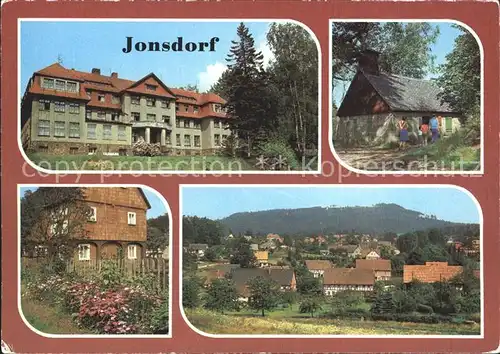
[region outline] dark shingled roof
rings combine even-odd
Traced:
[[[326,260],[305,260],[305,264],[308,270],[323,270],[331,268],[333,268],[333,264],[330,261]]]
[[[375,281],[375,277],[373,271],[369,269],[351,268],[331,268],[324,271],[323,285],[374,285]]]
[[[394,111],[419,112],[452,113],[459,113],[452,110],[446,103],[442,103],[438,97],[440,90],[438,86],[431,80],[416,79],[397,75],[391,75],[384,73],[377,75],[372,75],[361,71],[374,88],[378,93],[390,107]]]
[[[231,277],[239,293],[245,296],[248,296],[247,287],[247,282],[251,279],[259,276],[264,278],[271,279],[278,283],[281,286],[290,286],[293,279],[294,273],[293,269],[274,269],[252,268],[236,268],[231,270]]]
[[[390,260],[378,259],[374,260],[360,259],[356,259],[356,268],[373,270],[374,271],[391,271],[391,262]]]

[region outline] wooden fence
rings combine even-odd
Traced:
[[[108,260],[92,260],[82,261],[71,259],[66,262],[65,269],[67,274],[77,274],[82,276],[89,275],[101,272],[106,266],[106,264],[113,264],[123,276],[131,277],[145,275],[149,275],[154,276],[156,284],[158,290],[164,290],[168,288],[169,272],[169,261],[162,258],[148,258],[140,260],[118,259]],[[22,265],[24,272],[30,268],[42,265],[51,269],[51,265],[47,263],[43,257],[32,258],[26,257],[22,257]]]

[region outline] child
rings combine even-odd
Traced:
[[[424,123],[420,126],[420,130],[422,134],[422,138],[423,146],[427,146],[428,139],[429,125],[425,123]]]
[[[421,146],[423,145],[423,137],[422,126],[421,124],[418,128],[417,134],[418,136],[418,145]]]
[[[402,118],[398,123],[398,124],[400,139],[399,149],[404,149],[408,140],[408,124],[406,120],[406,117],[402,117]]]

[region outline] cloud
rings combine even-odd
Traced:
[[[198,84],[200,92],[204,92],[210,89],[210,88],[221,76],[223,72],[227,69],[226,65],[220,62],[216,62],[215,64],[211,64],[207,65],[206,70],[198,74],[198,80],[199,84]]]

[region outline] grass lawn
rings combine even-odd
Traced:
[[[363,335],[378,335],[382,334],[393,335],[479,335],[481,327],[477,324],[473,325],[463,324],[449,324],[445,323],[435,324],[410,323],[387,321],[336,320],[332,319],[302,317],[288,318],[278,318],[271,316],[262,317],[255,315],[244,316],[230,315],[224,315],[200,309],[191,310],[186,309],[187,318],[197,328],[207,333],[218,334],[302,334]]]
[[[21,307],[22,311],[27,321],[35,328],[42,332],[49,334],[91,334],[90,331],[78,327],[73,321],[70,315],[58,308],[29,298],[24,297],[22,298]]]
[[[252,164],[253,163],[243,159],[220,156],[157,156],[153,157],[135,156],[103,156],[97,157],[97,155],[51,155],[40,153],[27,154],[32,162],[41,167],[50,170],[112,170],[135,171],[238,171],[255,169]]]
[[[460,135],[456,134],[447,138],[440,139],[437,143],[414,149],[405,154],[403,159],[412,160],[420,160],[427,159],[428,169],[432,169],[432,165],[436,164],[438,168],[441,168],[453,171],[462,171],[480,170],[480,148],[477,146],[465,146]]]

